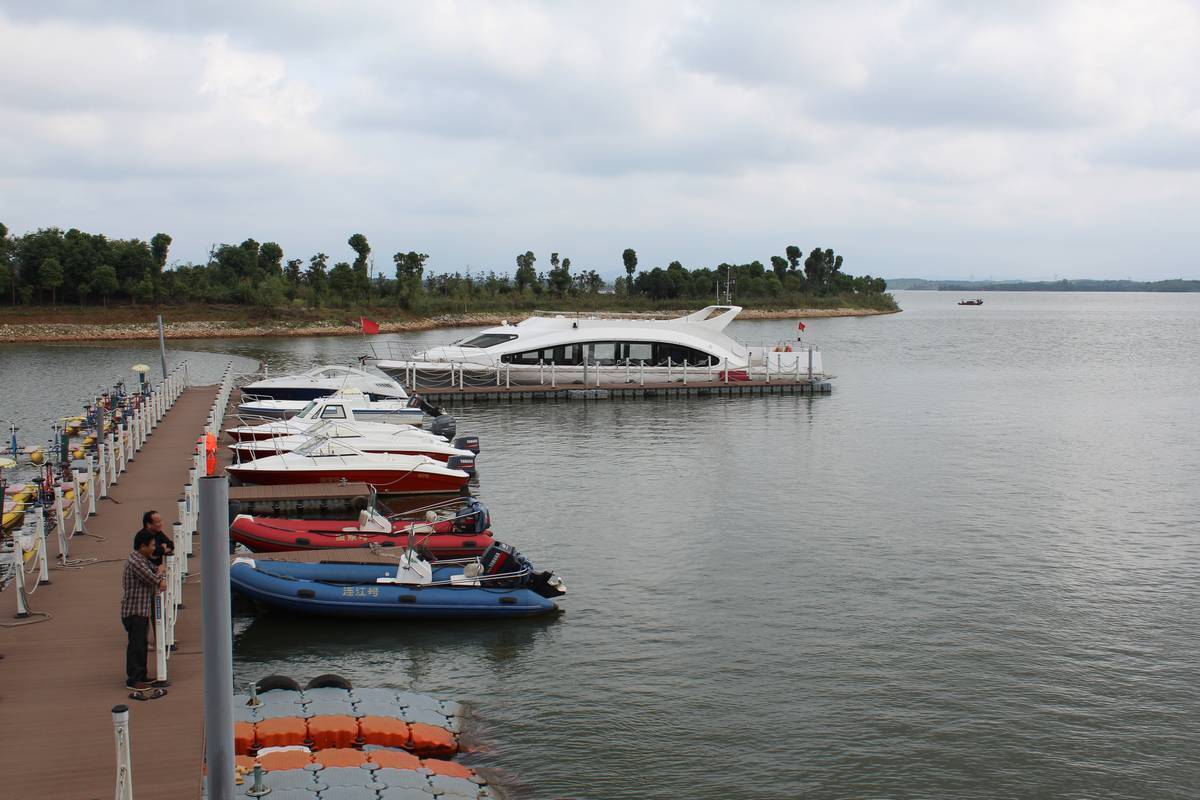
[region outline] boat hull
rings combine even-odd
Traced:
[[[358,529],[349,520],[291,520],[239,515],[230,526],[230,537],[255,552],[273,552],[349,548],[366,548],[376,543],[382,547],[403,547],[407,545],[410,523],[395,523],[392,533],[365,532]],[[494,542],[490,531],[466,533],[454,531],[455,520],[449,520],[425,526],[434,529],[432,534],[419,533],[414,536],[414,547],[435,559],[470,557],[480,554]]]
[[[226,471],[245,483],[260,485],[281,485],[321,483],[363,482],[372,486],[381,494],[431,494],[460,492],[468,483],[470,478],[465,472],[460,476],[417,471],[382,470],[375,468],[358,469],[351,467],[339,466],[328,470],[295,468],[257,469],[254,462],[241,465],[230,465]]]
[[[230,568],[231,589],[244,597],[270,608],[301,614],[339,617],[405,619],[507,618],[537,616],[558,610],[557,604],[527,588],[411,586],[375,583],[376,578],[389,574],[388,566],[369,564],[308,564],[256,560],[255,565],[237,561]],[[441,567],[434,570],[434,580],[448,580],[451,574],[461,574],[461,567]]]

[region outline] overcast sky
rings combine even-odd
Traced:
[[[515,254],[532,248],[543,268],[553,250],[609,277],[621,271],[621,250],[633,246],[643,269],[677,260],[690,267],[768,259],[789,245],[831,247],[845,256],[847,272],[891,277],[1200,278],[1200,5],[1195,2],[845,2],[835,3],[259,1],[0,0],[0,219],[18,234],[49,225],[145,239],[162,230],[174,236],[172,259],[201,261],[215,242],[278,241],[290,259],[324,251],[334,260],[352,260],[348,235],[365,233],[383,270],[398,249],[426,252],[433,271],[515,269]]]

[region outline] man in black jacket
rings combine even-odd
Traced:
[[[153,553],[150,559],[155,567],[161,566],[165,555],[171,555],[174,551],[173,541],[163,532],[163,523],[160,515],[157,511],[152,510],[144,512],[142,519],[143,523],[142,530],[152,534],[154,545]]]

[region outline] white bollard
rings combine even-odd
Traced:
[[[67,528],[64,513],[64,500],[61,485],[54,485],[54,508],[56,524],[56,533],[58,538],[59,554],[60,558],[64,561],[69,557],[69,544],[68,537],[66,532]]]
[[[39,584],[48,584],[51,582],[49,577],[47,553],[47,546],[44,515],[40,509],[35,509],[35,528],[37,536],[38,546],[38,556],[40,560],[39,579]],[[14,550],[20,550],[18,545]]]
[[[108,470],[107,484],[110,486],[114,485],[118,479],[115,438],[112,433],[107,433],[105,438],[106,466]]]
[[[108,469],[105,454],[105,444],[98,440],[97,445],[96,463],[97,467],[96,473],[98,480],[98,497],[101,499],[108,497]]]
[[[19,537],[14,537],[14,544],[12,553],[14,576],[13,581],[17,603],[17,618],[24,618],[29,616],[29,609],[25,602],[25,574],[23,552]]]
[[[179,567],[180,577],[180,582],[182,585],[182,578],[188,574],[188,557],[190,548],[186,539],[182,523],[177,522],[172,524],[172,536]],[[182,595],[180,590],[180,601],[182,601]]]
[[[154,684],[167,685],[167,663],[166,630],[164,615],[164,592],[157,592],[154,598],[155,652],[156,664]]]
[[[644,373],[645,361],[640,359],[639,366],[639,381],[640,385],[644,387],[645,383],[644,378]]]
[[[115,455],[113,469],[113,477],[110,483],[116,485],[119,480],[119,474],[126,471],[126,461],[124,429],[120,423],[114,423],[114,430],[113,439],[115,450]]]
[[[94,467],[94,461],[93,456],[88,455],[86,459],[86,471],[88,483],[88,516],[92,516],[96,514],[96,497],[98,489],[98,477]]]
[[[80,535],[83,533],[82,514],[84,507],[84,502],[82,494],[82,486],[79,471],[72,469],[72,480],[74,493],[73,512],[73,535]]]
[[[112,708],[112,716],[116,743],[117,759],[116,790],[115,796],[116,800],[133,800],[131,768],[131,752],[129,736],[129,714],[128,707],[124,705],[117,705]]]
[[[550,366],[551,368],[551,384],[552,388],[557,388],[556,377],[556,362],[552,361]]]

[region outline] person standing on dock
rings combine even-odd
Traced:
[[[163,568],[154,566],[150,560],[155,548],[154,535],[145,529],[134,536],[134,549],[125,562],[122,580],[123,593],[121,607],[122,623],[129,637],[126,654],[126,687],[137,690],[147,688],[148,629],[154,595],[166,588],[165,578],[161,574]]]
[[[161,516],[157,511],[151,510],[143,514],[143,519],[142,531],[150,533],[153,537],[154,545],[153,552],[150,558],[151,563],[156,567],[162,566],[165,555],[172,555],[174,551],[173,541],[164,532]]]

